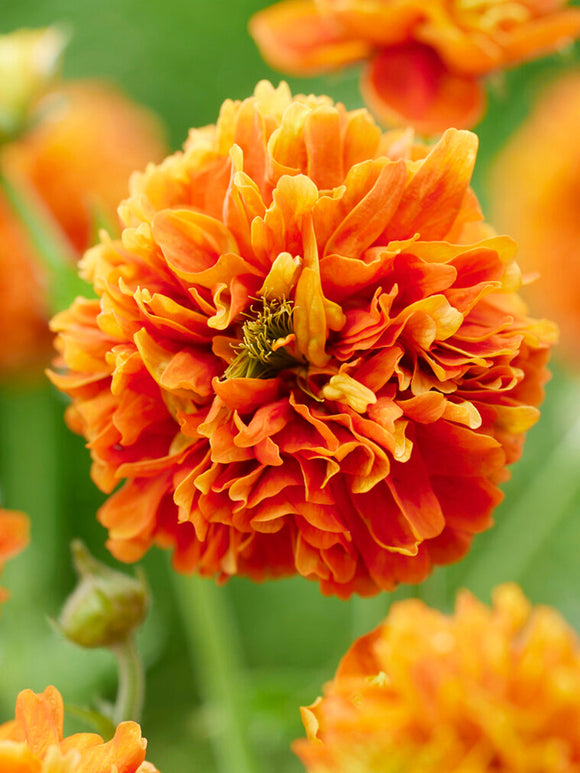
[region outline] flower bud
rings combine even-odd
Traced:
[[[62,54],[67,40],[66,34],[54,26],[36,30],[24,29],[0,36],[0,143],[12,139],[25,129],[30,119],[30,115],[37,102],[52,84],[59,68]]]
[[[135,578],[109,568],[92,557],[82,542],[76,539],[71,546],[73,560],[79,579],[79,583],[64,605],[58,624],[59,628],[70,641],[87,648],[114,646],[127,640],[133,632],[143,621],[147,613],[149,602],[148,590],[143,576]]]

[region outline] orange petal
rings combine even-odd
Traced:
[[[178,277],[190,282],[197,282],[198,275],[214,267],[218,258],[225,253],[237,252],[237,244],[228,229],[219,221],[207,215],[182,208],[181,210],[163,210],[154,217],[152,225],[153,236],[159,245],[170,268]]]
[[[442,476],[432,475],[431,484],[444,513],[447,526],[466,532],[477,533],[489,528],[492,522],[492,512],[502,499],[504,495],[496,486],[481,478],[472,476]]]
[[[25,743],[20,743],[13,741],[0,741],[0,770],[12,773],[41,773],[42,764],[38,757],[29,750]]]
[[[240,447],[251,447],[256,444],[280,431],[289,421],[293,413],[286,397],[276,402],[265,404],[258,408],[247,425],[239,418],[239,414],[234,414],[234,422],[239,430],[233,442]]]
[[[344,174],[342,152],[337,153],[337,149],[342,150],[342,133],[341,116],[336,108],[324,105],[317,108],[307,115],[304,124],[304,139],[307,151],[308,159],[307,171],[308,175],[319,189],[331,189],[341,184],[344,179]]]
[[[141,736],[141,730],[138,724],[134,722],[122,722],[117,728],[114,736],[109,742],[83,749],[82,759],[75,769],[75,773],[110,773],[113,769],[118,773],[134,773],[140,764],[144,761],[147,742]]]
[[[430,8],[425,7],[435,5],[434,0],[426,3],[426,0],[373,0],[342,2],[334,0],[318,0],[319,6],[323,7],[325,3],[332,8],[333,15],[347,28],[352,35],[366,39],[376,47],[385,47],[395,45],[404,41],[410,37],[418,25],[426,16]]]
[[[364,529],[368,531],[376,545],[389,552],[398,553],[407,556],[417,556],[418,546],[421,540],[417,537],[412,526],[394,498],[390,489],[383,484],[379,484],[370,491],[363,493],[350,493],[351,500],[360,520],[359,534]],[[354,538],[358,547],[358,538]]]
[[[415,447],[409,461],[403,464],[395,462],[391,467],[390,475],[386,482],[395,500],[409,524],[414,535],[420,541],[434,537],[441,533],[446,523],[440,504],[435,495],[430,481],[429,472],[420,455],[420,451]]]
[[[101,523],[108,528],[112,539],[117,540],[130,540],[135,537],[149,536],[152,531],[155,517],[158,511],[162,500],[169,488],[166,475],[160,475],[156,477],[131,480],[107,499],[98,512],[98,518]]]
[[[279,378],[264,379],[246,378],[231,378],[221,382],[216,377],[213,381],[213,387],[217,395],[229,409],[236,410],[241,414],[250,413],[256,411],[263,405],[275,402],[279,398],[282,388]]]
[[[337,678],[343,678],[360,675],[377,674],[382,670],[382,666],[376,646],[383,634],[380,626],[379,627],[369,633],[357,639],[340,661],[336,675]],[[317,704],[318,702],[322,699],[317,699]]]
[[[266,8],[253,16],[249,24],[250,33],[256,42],[265,60],[274,68],[297,75],[304,75],[324,71],[365,58],[371,50],[370,44],[360,40],[352,40],[348,31],[331,16],[320,13],[315,3],[308,0],[286,0]]]
[[[39,757],[43,757],[49,746],[58,745],[62,739],[64,715],[64,711],[62,698],[56,687],[48,686],[42,694],[35,694],[31,689],[24,690],[18,695],[15,714],[16,721],[22,728],[27,744],[31,751]]]
[[[570,8],[554,14],[534,20],[528,24],[515,27],[507,37],[507,41],[502,41],[505,63],[513,63],[529,60],[571,44],[580,32],[580,9]]]
[[[280,300],[289,298],[296,281],[301,262],[301,258],[293,257],[289,252],[281,252],[275,259],[269,272],[261,287],[258,291],[258,296]]]
[[[477,136],[471,132],[448,129],[422,162],[406,189],[398,209],[387,228],[386,233],[390,239],[398,239],[411,238],[415,233],[419,233],[421,240],[439,240],[444,239],[459,213],[466,194],[469,190],[469,185],[475,163],[478,141]]]
[[[387,125],[411,124],[422,134],[432,134],[440,132],[449,127],[468,128],[477,123],[485,108],[485,96],[482,86],[473,78],[456,74],[449,71],[435,51],[429,47],[413,43],[408,43],[383,50],[368,63],[363,76],[361,87],[365,101],[380,120]]]
[[[331,377],[328,383],[323,386],[320,394],[327,400],[336,401],[349,405],[353,410],[359,413],[364,413],[369,405],[376,403],[377,398],[371,390],[345,373],[339,373]]]
[[[325,349],[329,330],[340,330],[344,325],[346,319],[340,306],[325,297],[321,283],[317,246],[311,219],[304,235],[304,267],[296,284],[294,314],[294,327],[297,351],[303,354],[309,362],[317,367],[324,367],[330,358]]]
[[[328,201],[326,214],[331,224],[342,215],[342,219],[337,223],[334,232],[329,235],[324,251],[325,256],[336,252],[345,257],[355,258],[360,265],[360,256],[388,226],[389,220],[399,204],[403,193],[407,175],[404,162],[391,162],[384,159],[378,159],[355,165],[350,170],[344,183],[349,193],[343,199],[337,199],[334,206]]]
[[[478,35],[466,30],[454,19],[450,18],[447,11],[441,11],[433,13],[433,19],[417,26],[414,32],[416,40],[437,52],[445,67],[456,73],[475,78],[483,75],[501,66],[503,62],[503,54],[499,39],[480,30]]]
[[[0,510],[0,567],[5,559],[6,560],[18,554],[27,545],[29,538],[29,523],[28,519],[24,514],[13,511]]]

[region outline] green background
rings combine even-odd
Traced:
[[[46,618],[55,617],[74,582],[68,551],[69,540],[80,535],[97,555],[112,563],[103,546],[106,534],[93,517],[103,498],[89,480],[89,458],[82,441],[67,430],[62,419],[65,401],[48,387],[24,388],[3,384],[0,396],[0,481],[3,506],[27,511],[32,519],[32,545],[5,568],[1,584],[11,589],[12,598],[3,608],[0,623],[0,720],[12,717],[16,693],[25,686],[41,691],[48,683],[56,684],[68,702],[87,703],[97,696],[113,700],[116,687],[115,663],[109,653],[77,650],[54,633]],[[62,23],[72,35],[64,66],[66,78],[107,78],[117,83],[133,98],[155,110],[167,124],[169,147],[178,149],[190,127],[214,122],[223,99],[248,97],[259,78],[281,79],[262,62],[245,26],[252,13],[269,3],[247,0],[3,0],[0,16],[0,31]],[[504,580],[519,580],[532,600],[556,605],[575,626],[580,628],[580,483],[580,429],[573,426],[580,416],[580,392],[576,376],[556,364],[540,423],[530,432],[523,460],[514,467],[512,480],[505,486],[506,500],[497,510],[497,527],[477,539],[472,554],[460,565],[439,571],[421,588],[401,591],[396,595],[415,594],[449,609],[456,586],[466,585],[488,600],[491,587]],[[315,584],[296,578],[257,586],[236,578],[217,592],[233,624],[230,641],[242,664],[242,704],[248,739],[264,772],[289,773],[303,769],[288,748],[291,740],[302,734],[298,705],[311,702],[334,672],[339,659],[354,637],[378,623],[391,601],[386,595],[367,601],[345,602],[322,597]],[[216,770],[211,741],[220,732],[220,707],[203,700],[206,680],[192,664],[167,555],[155,549],[143,562],[153,594],[153,609],[140,639],[148,668],[148,694],[142,729],[149,740],[148,756],[163,773]],[[485,203],[485,176],[495,153],[530,109],[543,81],[580,62],[578,47],[565,56],[554,56],[509,73],[500,87],[491,88],[488,115],[478,128],[480,152],[474,185]],[[323,91],[353,107],[360,106],[356,70],[322,79],[288,79],[294,91]],[[86,729],[72,722],[66,730]]]

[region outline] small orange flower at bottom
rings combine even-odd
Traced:
[[[25,548],[28,543],[29,523],[28,519],[23,513],[0,509],[0,572],[6,561],[19,553]],[[6,600],[8,593],[4,589],[0,588],[0,602]]]
[[[343,658],[334,679],[325,686],[324,695],[302,711],[308,739],[296,741],[293,748],[311,773],[401,773],[411,771],[426,773],[575,773],[580,771],[580,652],[578,637],[555,610],[548,607],[532,607],[517,585],[504,585],[495,590],[491,610],[466,591],[459,593],[454,616],[446,616],[414,599],[395,604],[386,619],[377,629],[357,640]]]
[[[0,725],[0,770],[5,773],[159,773],[152,764],[144,761],[147,742],[142,736],[139,725],[134,722],[123,722],[119,724],[113,738],[105,743],[99,735],[92,733],[79,733],[63,738],[64,707],[61,695],[55,687],[49,686],[40,695],[28,690],[22,691],[17,698],[15,719]]]

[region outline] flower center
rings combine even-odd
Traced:
[[[300,358],[295,354],[293,344],[295,340],[293,329],[293,307],[291,301],[262,298],[263,309],[257,313],[252,306],[242,329],[242,342],[234,347],[236,356],[224,373],[224,378],[271,378],[284,369],[293,367],[300,363]]]

